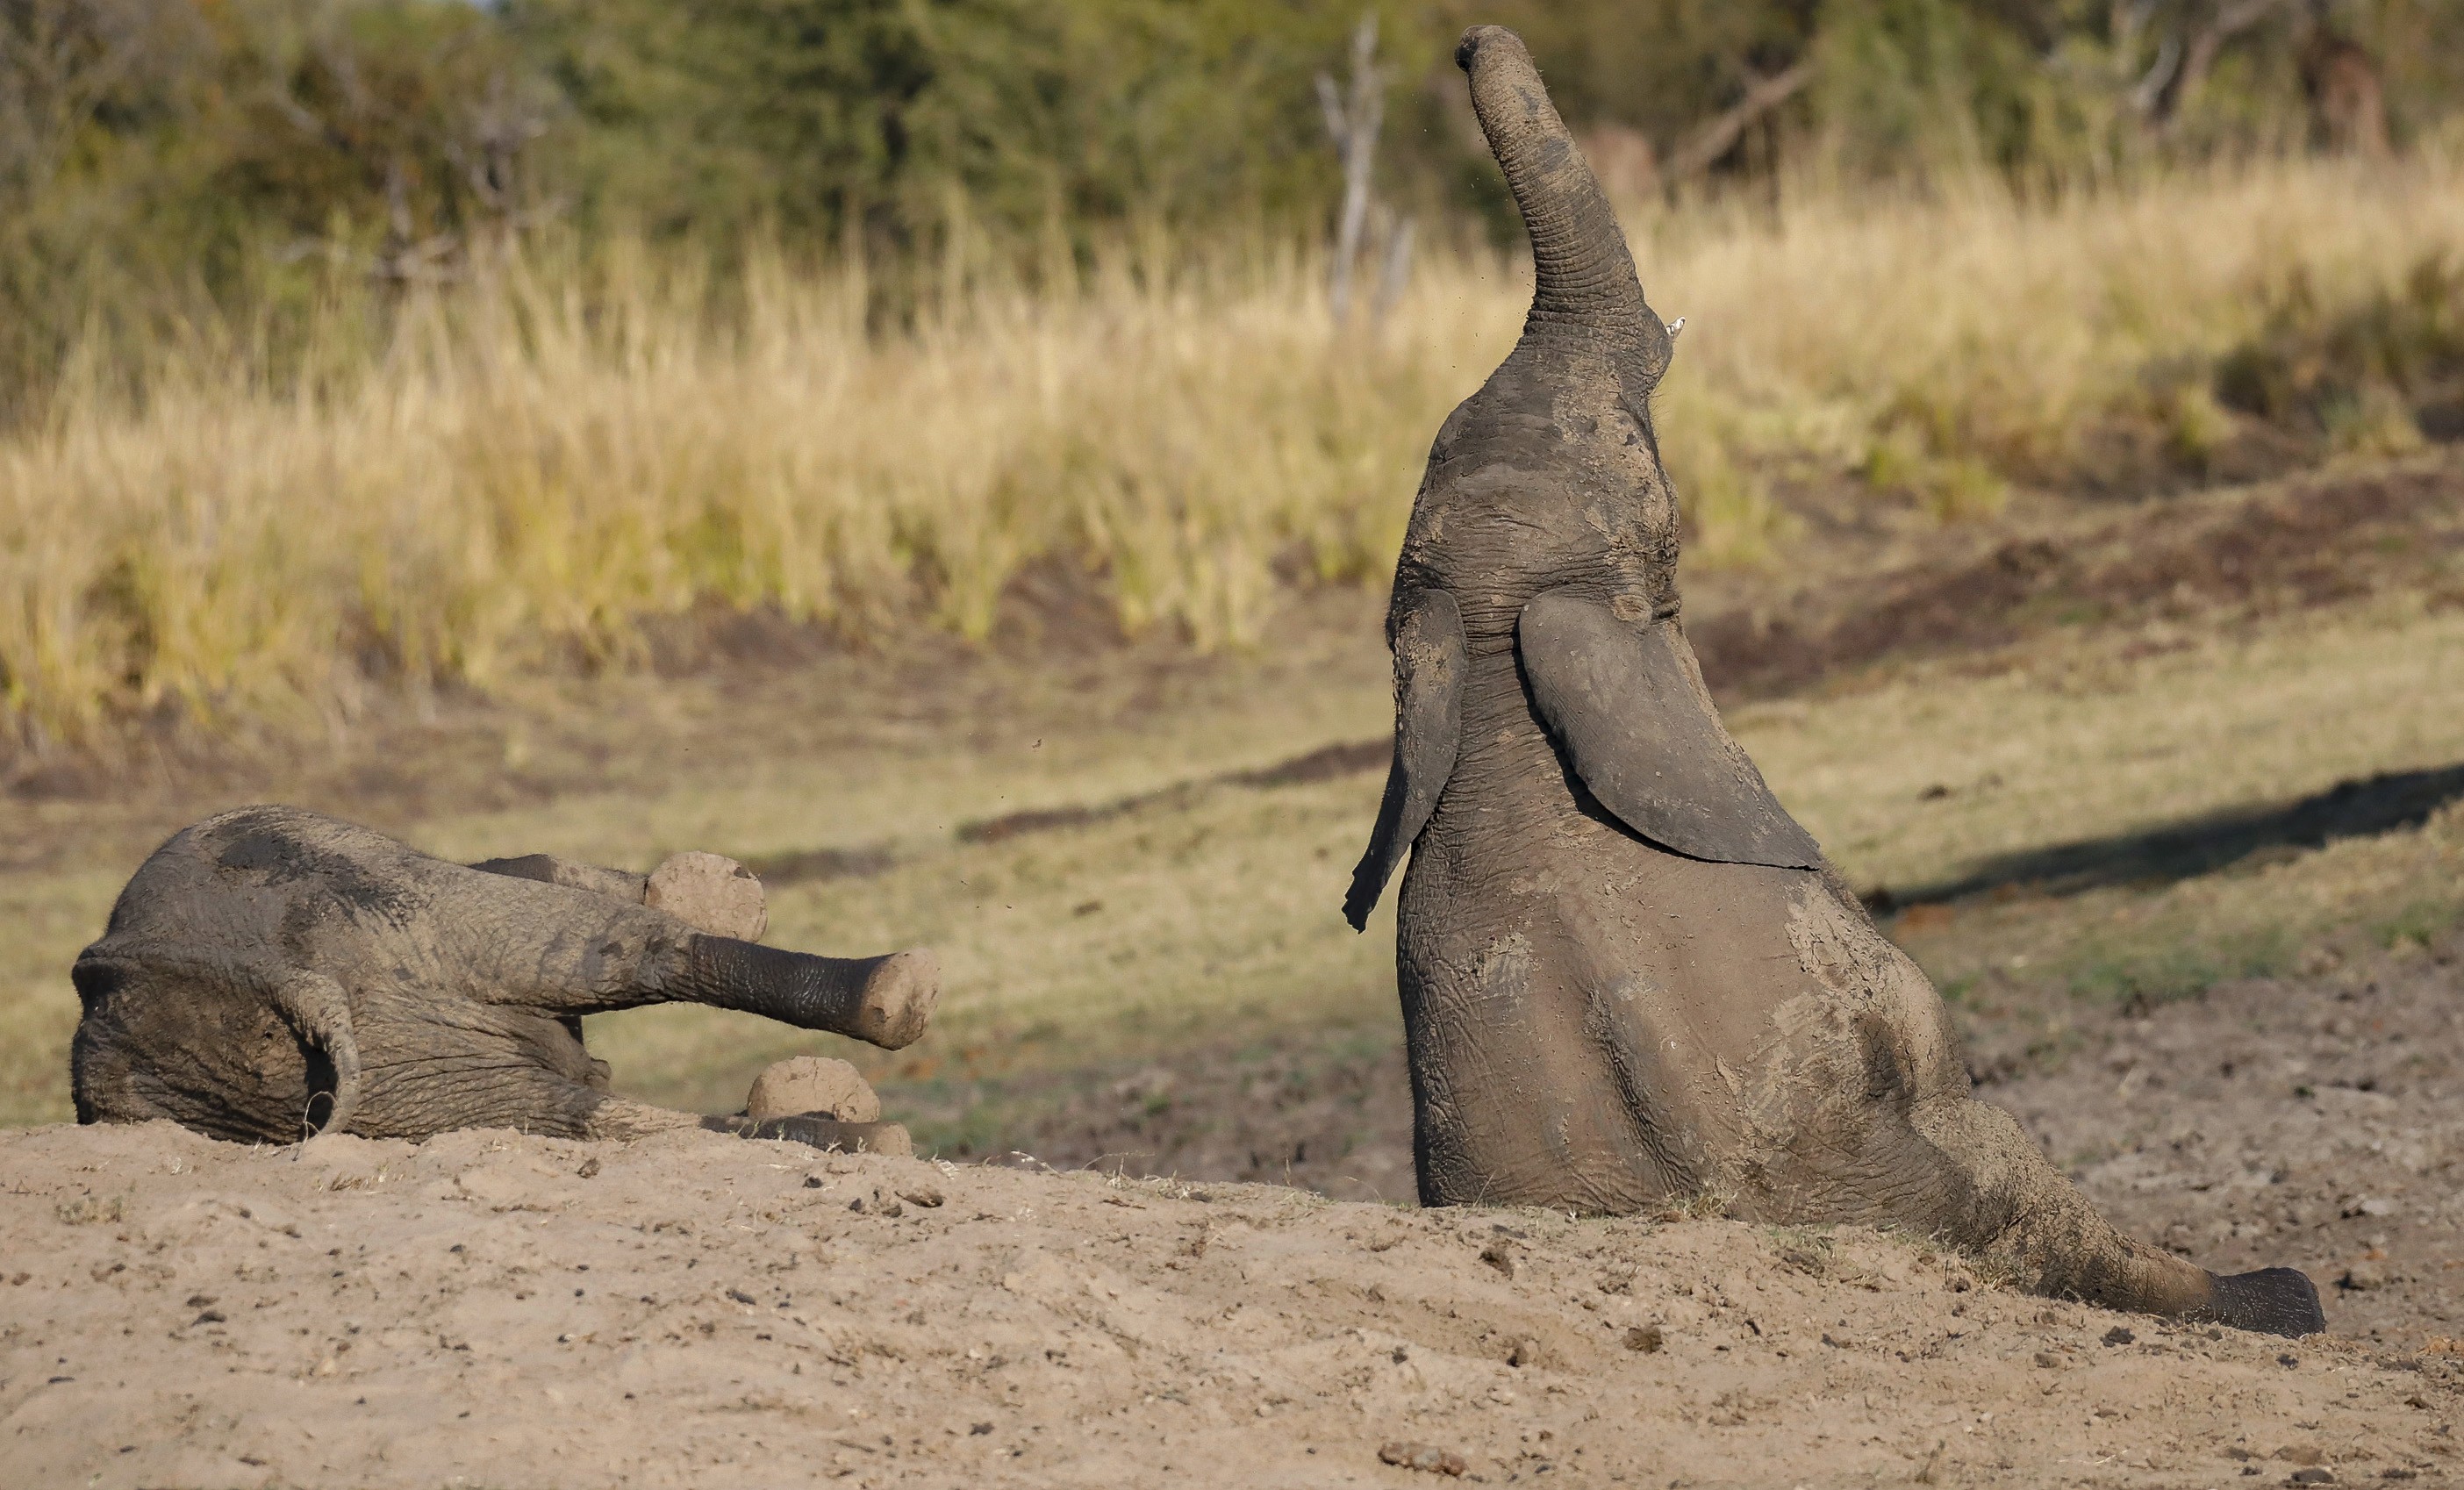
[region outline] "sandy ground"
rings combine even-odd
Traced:
[[[2084,1172],[2141,1229],[2181,1227],[2225,1260],[2347,1256],[2382,1280],[2329,1301],[2343,1335],[2297,1343],[2161,1323],[1983,1288],[1955,1258],[1867,1231],[1789,1232],[1717,1220],[1574,1221],[1537,1212],[1424,1212],[1284,1188],[840,1155],[697,1132],[618,1146],[468,1131],[418,1146],[333,1136],[279,1150],[217,1144],[166,1126],[0,1133],[0,1416],[8,1484],[55,1486],[1005,1484],[1417,1484],[1441,1477],[1380,1462],[1390,1442],[1455,1455],[1480,1481],[1680,1485],[2464,1483],[2464,1358],[2415,1326],[2450,1305],[2456,1238],[2454,1067],[2415,1019],[2457,1038],[2452,982],[2416,980],[2271,997],[2255,988],[2123,1023],[2056,1077],[2004,1093],[2069,1144],[2104,1147]],[[2261,1100],[2231,1129],[2215,1090],[2269,1091],[2298,1074],[2310,1095]],[[2249,1054],[2217,1027],[2276,1020],[2298,1041],[2248,1027]],[[2053,1084],[2086,1074],[2094,1104]]]
[[[1969,1021],[1970,1068],[1992,1074],[1978,1092],[2013,1111],[2120,1225],[2219,1270],[2299,1265],[2321,1284],[2332,1333],[2386,1348],[2416,1349],[2433,1337],[2464,1338],[2464,936],[2447,936],[2437,952],[2380,957],[2305,976],[2222,983],[2201,997],[2137,1012],[2073,1005],[2057,1052],[2027,1051],[2047,1038],[2044,1019]],[[973,1105],[1004,1116],[1001,1129],[1048,1163],[1147,1173],[1230,1177],[1301,1185],[1337,1198],[1409,1199],[1413,1193],[1408,1093],[1397,1038],[1363,1035],[1345,1042],[1223,1051],[1104,1073],[1057,1092],[1026,1084],[894,1093],[893,1106],[932,1126]]]
[[[2220,986],[2201,999],[2102,1021],[2057,1073],[1987,1088],[1987,1095],[2016,1112],[2120,1225],[2224,1271],[2282,1263],[2301,1267],[2321,1283],[2334,1332],[2379,1345],[2414,1348],[2432,1336],[2464,1337],[2464,968],[2416,956],[2315,978],[2249,980]]]

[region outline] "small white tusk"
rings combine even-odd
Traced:
[[[1682,316],[1674,320],[1666,323],[1666,331],[1670,340],[1674,341],[1682,332],[1685,324],[1685,318]]]

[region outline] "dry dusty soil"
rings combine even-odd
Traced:
[[[591,1144],[474,1130],[414,1145],[332,1135],[292,1149],[239,1148],[160,1125],[97,1129],[58,1126],[0,1134],[0,1481],[24,1486],[1043,1484],[1435,1484],[1452,1467],[1484,1482],[1763,1485],[2464,1482],[2464,1356],[2330,1336],[2298,1343],[2123,1316],[1986,1287],[1953,1256],[1867,1230],[1783,1231],[1721,1220],[1573,1220],[1541,1212],[1418,1211],[1282,1188],[835,1154],[696,1131],[631,1144]],[[2243,1141],[2184,1139],[2125,1161],[2123,1193],[2212,1197],[2167,1213],[2232,1232],[2245,1215]],[[2400,1196],[2383,1224],[2453,1201],[2409,1171],[2404,1122],[2365,1100],[2334,1099],[2352,1140],[2349,1186]],[[1433,1470],[1382,1463],[1388,1444],[1415,1445]],[[2367,1000],[2336,1017],[2370,1027]]]
[[[2222,1272],[2282,1264],[2302,1267],[2322,1286],[2332,1333],[2385,1349],[2413,1351],[2440,1338],[2464,1339],[2464,932],[2406,956],[2372,956],[2305,976],[2235,980],[2152,1009],[2078,1006],[2066,1051],[2028,1054],[2035,1024],[1967,1019],[1970,1064],[1986,1077],[1978,1093],[2013,1111],[2120,1225]],[[1047,1163],[1148,1174],[1278,1180],[1341,1198],[1409,1198],[1413,1191],[1407,1080],[1397,1040],[1364,1034],[1344,1041],[1210,1052],[1042,1084],[965,1084],[895,1092],[892,1103],[927,1132],[954,1132],[970,1109]]]

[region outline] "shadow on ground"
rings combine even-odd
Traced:
[[[2464,763],[2443,768],[2379,774],[2283,803],[2207,814],[2151,830],[2056,844],[1989,858],[1963,877],[1912,887],[1880,887],[1867,895],[1868,906],[1880,913],[1916,905],[1948,902],[2007,887],[2024,886],[2036,894],[2066,895],[2117,885],[2162,886],[2256,859],[2262,863],[2319,848],[2335,840],[2372,836],[2420,825],[2447,804],[2464,797]]]

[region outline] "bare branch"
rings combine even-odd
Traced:
[[[1333,80],[1321,73],[1316,79],[1321,107],[1345,166],[1345,189],[1330,279],[1330,307],[1338,324],[1349,318],[1354,267],[1360,253],[1371,203],[1371,183],[1376,141],[1382,125],[1385,78],[1375,60],[1376,20],[1375,11],[1365,12],[1353,35],[1349,99],[1338,98]]]
[[[1750,125],[1801,92],[1815,78],[1815,65],[1807,57],[1768,77],[1751,77],[1743,99],[1695,128],[1673,148],[1661,168],[1668,180],[1683,180],[1705,171],[1731,149]]]
[[[1343,102],[1334,80],[1326,72],[1319,72],[1314,78],[1317,95],[1330,137],[1339,153],[1346,148],[1350,128]]]
[[[2162,54],[2157,67],[2134,93],[2134,101],[2157,127],[2167,127],[2197,96],[2224,47],[2240,34],[2259,25],[2283,7],[2285,0],[2233,0],[2219,8],[2213,16],[2183,44],[2168,36],[2166,47],[2178,50],[2179,65],[2166,74]]]

